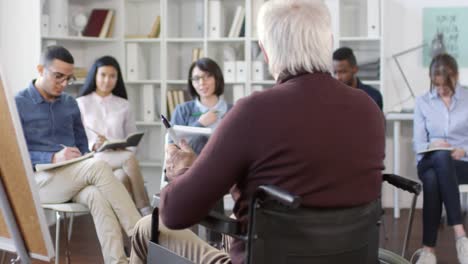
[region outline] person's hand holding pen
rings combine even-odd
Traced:
[[[82,155],[79,149],[75,147],[69,147],[62,144],[60,144],[63,148],[63,149],[53,154],[52,159],[52,163],[56,163],[79,157]]]
[[[193,163],[197,157],[197,156],[192,149],[185,140],[180,140],[178,145],[173,144],[169,144],[166,148],[166,164],[165,162],[166,175],[169,180],[170,181],[179,175],[183,174]]]
[[[197,121],[205,127],[207,127],[214,123],[218,120],[218,111],[214,110],[209,110],[209,111],[203,114],[202,113],[200,117]]]

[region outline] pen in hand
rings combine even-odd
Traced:
[[[162,113],[161,116],[161,120],[163,124],[166,128],[169,135],[171,139],[177,147],[179,147],[178,144],[179,144],[179,140],[175,132],[172,127],[172,126],[165,116]]]

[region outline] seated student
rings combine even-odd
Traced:
[[[221,69],[216,62],[209,58],[201,58],[191,64],[188,74],[188,85],[187,89],[194,100],[178,105],[175,110],[171,122],[174,125],[179,125],[201,127],[208,127],[214,129],[218,126],[221,120],[229,109],[233,107],[220,97],[224,94],[224,80]],[[208,140],[208,137],[202,136],[198,136],[190,139],[189,144],[194,150],[199,155]],[[221,247],[222,235],[207,229],[207,239],[209,243],[217,247]],[[213,209],[224,214],[224,208],[223,199],[220,199],[216,204]]]
[[[432,148],[443,147],[452,147],[452,151],[440,150],[417,155],[417,165],[418,175],[423,184],[423,248],[416,264],[433,264],[437,263],[435,251],[438,229],[441,217],[442,205],[444,206],[447,214],[448,225],[453,227],[459,263],[468,264],[468,241],[463,223],[458,184],[468,184],[468,91],[459,84],[459,75],[457,62],[453,57],[447,54],[442,54],[434,57],[429,68],[429,75],[431,82],[429,91],[416,99],[414,117],[414,149],[416,153]]]
[[[356,59],[352,49],[347,47],[342,47],[333,52],[333,59],[334,73],[337,79],[342,82],[351,87],[360,89],[367,93],[375,102],[382,111],[383,108],[383,102],[381,93],[376,89],[372,87],[361,82],[359,78],[356,75],[359,70]]]
[[[80,112],[75,99],[63,92],[66,86],[73,81],[73,68],[74,60],[69,51],[60,46],[48,46],[43,52],[40,63],[37,67],[39,76],[31,82],[27,88],[19,92],[15,98],[27,145],[33,166],[43,163],[58,163],[78,157],[89,151],[86,135],[81,121]],[[93,158],[89,158],[81,161],[53,169],[37,172],[34,175],[39,188],[39,196],[42,203],[64,203],[72,200],[87,205],[91,212],[101,246],[105,263],[128,263],[124,250],[121,228],[125,231],[128,236],[132,236],[135,223],[139,220],[140,216],[124,186],[114,177],[110,166],[106,163]]]
[[[211,247],[193,235],[187,228],[205,218],[214,203],[231,189],[235,201],[234,214],[245,225],[247,220],[248,202],[257,186],[264,184],[272,184],[302,197],[302,205],[306,207],[339,208],[366,205],[377,200],[380,194],[385,146],[384,116],[375,103],[363,92],[353,89],[332,78],[332,35],[330,15],[323,1],[286,0],[272,0],[264,3],[258,14],[258,30],[259,42],[270,70],[277,82],[274,87],[239,100],[222,121],[198,157],[194,153],[187,144],[180,144],[181,150],[173,145],[168,145],[166,169],[171,182],[161,191],[161,216],[159,244],[197,263],[243,263],[244,245],[242,241],[235,239],[228,254]],[[138,221],[132,243],[131,263],[146,263],[151,217],[147,216]],[[344,138],[342,131],[348,131]]]
[[[135,123],[134,117],[130,109],[122,74],[118,63],[115,58],[109,56],[105,56],[96,60],[92,66],[87,76],[85,83],[80,91],[77,101],[89,143],[90,150],[97,150],[106,140],[116,140],[123,139],[137,130]],[[101,159],[109,163],[114,171],[114,175],[123,183],[131,195],[142,216],[152,213],[148,196],[145,190],[143,177],[140,171],[139,165],[133,150],[129,149],[123,149],[121,150],[110,150],[96,154],[96,158]]]
[[[188,85],[187,89],[194,100],[178,105],[175,110],[171,122],[174,125],[182,125],[187,126],[216,128],[221,120],[232,105],[227,104],[221,97],[224,92],[224,80],[221,69],[216,62],[209,58],[201,58],[191,64],[188,75]],[[189,145],[194,149],[195,153],[199,154],[209,138],[205,137],[197,137],[189,141]]]

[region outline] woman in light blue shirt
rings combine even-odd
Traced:
[[[216,62],[209,58],[201,58],[191,64],[188,74],[188,91],[194,100],[186,102],[177,106],[170,122],[175,125],[216,128],[226,113],[232,106],[227,104],[225,100],[221,98],[224,92],[224,80],[222,71]],[[208,140],[207,136],[197,136],[190,139],[188,143],[197,155],[201,152]],[[217,247],[221,246],[221,235],[207,229],[207,239],[209,243]],[[224,214],[224,208],[223,201],[219,200],[213,209]]]
[[[428,263],[436,263],[435,248],[439,223],[441,218],[442,205],[446,208],[448,224],[453,227],[455,235],[457,252],[460,263],[468,263],[468,241],[463,225],[458,185],[468,183],[468,90],[462,88],[458,82],[458,68],[457,63],[453,57],[447,54],[441,54],[433,58],[429,68],[429,75],[431,79],[430,91],[416,99],[414,118],[414,149],[416,153],[435,148],[446,148],[451,150],[438,150],[417,154],[418,165],[417,163],[418,175],[423,184],[423,247],[417,264]]]
[[[220,68],[216,62],[209,58],[201,58],[191,64],[188,75],[188,91],[194,100],[186,102],[177,106],[171,120],[171,124],[178,125],[201,127],[207,127],[215,129],[228,110],[233,106],[228,104],[221,97],[224,92],[224,80],[222,72]],[[203,136],[199,136],[191,139],[188,143],[196,153],[199,154],[209,138]]]

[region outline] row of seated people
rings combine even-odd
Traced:
[[[167,174],[171,181],[162,193],[162,221],[168,228],[183,229],[197,222],[230,190],[235,201],[234,214],[241,221],[245,221],[248,200],[257,185],[274,184],[303,197],[304,205],[310,207],[354,207],[372,202],[379,197],[385,150],[385,129],[381,94],[363,85],[356,76],[357,68],[351,49],[340,49],[332,56],[331,41],[323,38],[331,35],[329,14],[322,2],[292,0],[293,4],[286,1],[270,1],[263,6],[259,16],[259,31],[260,43],[270,70],[278,84],[274,88],[242,99],[232,109],[222,98],[224,83],[219,65],[206,57],[193,63],[189,72],[188,91],[196,99],[177,107],[172,120],[174,124],[211,127],[217,130],[208,142],[200,138],[188,144],[170,145],[167,150]],[[64,47],[50,46],[45,49],[37,67],[38,77],[15,97],[32,164],[54,163],[71,159],[98,148],[107,140],[124,138],[136,129],[126,93],[120,68],[116,60],[108,56],[98,59],[92,67],[77,100],[63,92],[65,88],[73,79],[73,56]],[[122,227],[127,236],[133,236],[130,263],[145,263],[148,237],[148,217],[140,218],[151,210],[134,150],[128,149],[101,153],[93,158],[51,170],[35,172],[41,203],[60,203],[72,200],[87,205],[91,212],[106,263],[128,263],[123,248]],[[429,147],[455,147],[452,152],[433,152],[420,157],[418,172],[424,186],[424,250],[418,263],[433,263],[436,234],[435,222],[440,219],[441,203],[446,206],[450,225],[454,225],[460,262],[466,263],[468,249],[465,232],[460,219],[460,208],[456,186],[466,168],[466,107],[463,103],[468,97],[458,84],[458,69],[451,55],[435,57],[430,67],[431,91],[417,101],[415,115],[415,144],[417,151]],[[163,225],[160,236],[166,236],[167,246],[173,245],[181,252],[186,252],[195,262],[205,263],[212,258],[224,262],[242,263],[242,245],[233,241],[231,256],[199,241],[186,230],[172,232]],[[194,245],[174,243],[173,234],[178,238],[190,237],[200,255],[185,249]],[[334,79],[330,73],[333,68],[332,57],[335,61],[335,74],[344,84]],[[281,20],[280,29],[271,26]],[[293,25],[303,30],[287,30]],[[324,40],[310,42],[309,37]],[[284,35],[275,34],[276,29]]]

